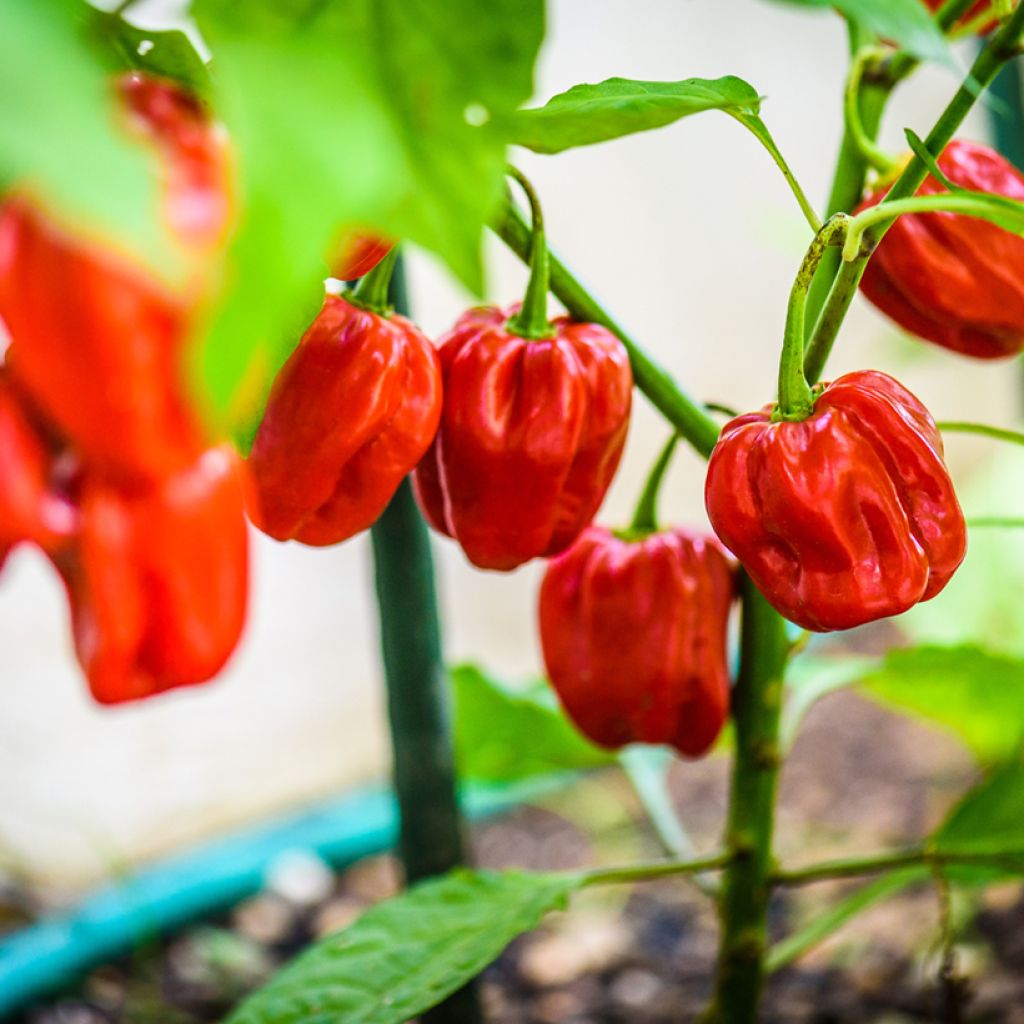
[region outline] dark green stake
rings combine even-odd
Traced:
[[[393,777],[400,818],[399,853],[408,884],[449,871],[465,862],[463,822],[458,804],[448,699],[448,681],[442,655],[441,634],[428,532],[414,499],[409,479],[404,480],[379,521],[371,529],[393,758]],[[470,984],[420,1018],[430,1024],[479,1024],[482,1018],[476,988]],[[409,310],[400,258],[392,281],[391,300],[398,312]]]

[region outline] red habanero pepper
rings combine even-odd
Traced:
[[[675,528],[654,532],[636,539],[615,536],[606,529],[591,526],[572,547],[549,563],[540,591],[539,614],[542,649],[549,678],[569,716],[588,739],[613,749],[634,742],[670,745],[686,757],[697,757],[709,750],[728,715],[727,623],[735,589],[735,573],[715,539]]]
[[[773,607],[791,621],[814,632],[846,629],[903,612],[940,592],[963,560],[966,548],[965,521],[943,459],[942,441],[932,417],[919,400],[891,377],[876,371],[851,372],[820,388],[810,416],[802,421],[772,420],[772,406],[739,417],[726,424],[709,461],[705,492],[708,515],[717,535],[738,560]]]
[[[957,352],[978,358],[991,359],[1014,355],[1024,349],[1024,238],[986,221],[954,212],[904,214],[892,225],[869,260],[861,284],[863,293],[872,303],[910,333]],[[985,146],[963,141],[952,141],[938,159],[938,166],[956,185],[1024,201],[1024,178],[1002,156]],[[946,192],[946,188],[929,175],[917,194],[926,195]],[[887,189],[872,194],[859,209],[878,204]]]
[[[332,271],[334,277],[347,282],[364,276],[374,269],[393,248],[394,243],[374,236],[359,234],[352,234],[345,239],[342,245],[340,254]]]
[[[80,526],[75,547],[54,559],[68,589],[76,652],[96,700],[107,705],[144,698],[174,687],[205,682],[220,670],[238,643],[245,622],[248,578],[247,539],[239,461],[229,446],[208,449],[189,469],[161,481],[128,490],[86,467],[81,474],[78,493]]]
[[[441,379],[436,350],[414,324],[398,314],[384,315],[329,295],[318,316],[276,378],[249,459],[256,495],[249,514],[257,527],[278,540],[295,539],[313,546],[336,544],[371,526],[384,510],[402,480],[419,461],[435,436],[441,411]],[[373,273],[390,277],[390,266],[384,265]]]
[[[187,468],[206,446],[203,431],[186,389],[183,351],[194,310],[204,288],[202,281],[226,228],[228,205],[226,149],[219,135],[198,104],[173,84],[134,74],[119,80],[119,97],[128,131],[156,149],[163,181],[164,213],[172,234],[189,260],[190,282],[179,294],[119,253],[95,241],[75,237],[53,223],[28,194],[17,194],[0,207],[0,314],[19,349],[19,380],[85,460],[122,476],[155,478]]]

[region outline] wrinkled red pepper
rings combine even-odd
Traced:
[[[172,84],[134,74],[119,80],[119,94],[130,132],[156,149],[163,178],[164,210],[171,232],[187,254],[195,282],[179,295],[126,258],[99,243],[72,236],[49,220],[27,195],[17,195],[0,208],[0,314],[19,349],[19,378],[38,404],[87,460],[126,477],[157,477],[187,468],[207,444],[185,383],[184,350],[194,308],[202,290],[198,282],[226,228],[228,209],[226,150],[218,134],[197,103]]]
[[[380,516],[396,489],[431,444],[441,412],[441,381],[437,355],[430,341],[406,318],[393,314],[387,318],[331,295],[276,378],[249,460],[257,495],[250,514],[258,528],[279,540],[294,539],[316,546],[338,543],[369,527]]]
[[[947,212],[902,215],[891,227],[868,262],[860,287],[868,299],[910,333],[962,354],[987,359],[1015,355],[1024,349],[1024,238],[981,219]],[[957,185],[1024,201],[1024,178],[1004,158],[984,145],[953,140],[938,159],[939,168]],[[945,193],[945,187],[929,175],[917,194]],[[872,194],[860,209],[877,204],[887,189]]]
[[[672,528],[635,539],[621,538],[600,527],[589,527],[569,550],[549,562],[541,587],[539,606],[540,634],[545,664],[552,684],[570,717],[587,737],[604,747],[615,748],[634,742],[670,745],[687,757],[697,757],[711,748],[727,717],[729,702],[727,626],[735,588],[735,573],[715,539]]]
[[[532,558],[556,554],[570,545],[595,515],[618,465],[628,428],[632,380],[628,356],[620,341],[602,326],[555,319],[552,338],[528,339],[510,333],[506,324],[515,311],[488,307],[469,310],[439,343],[445,398],[438,436],[413,476],[417,495],[430,526],[458,540],[470,562],[484,569],[510,570]]]
[[[332,271],[334,277],[347,282],[364,276],[374,269],[393,248],[392,242],[374,236],[354,234],[347,237],[341,248],[341,252]]]
[[[96,701],[109,704],[139,699],[176,687],[205,682],[220,670],[238,643],[245,622],[248,578],[247,539],[239,461],[231,449],[226,446],[207,450],[189,469],[154,484],[128,489],[86,468],[77,487],[80,526],[74,547],[54,559],[68,589],[76,652]]]
[[[771,604],[792,622],[814,631],[845,629],[897,614],[940,593],[962,561],[966,548],[965,522],[944,462],[942,441],[930,414],[915,396],[888,375],[873,370],[847,374],[820,389],[811,415],[803,421],[772,421],[772,407],[738,417],[725,425],[709,462],[705,493],[708,515],[719,538],[736,557]]]

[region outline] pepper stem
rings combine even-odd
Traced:
[[[658,529],[656,510],[657,497],[664,477],[679,439],[679,434],[673,433],[663,448],[652,468],[639,498],[630,528],[628,533],[640,535],[652,533]]]
[[[506,329],[513,334],[528,339],[539,339],[552,336],[552,330],[547,315],[547,298],[549,287],[549,258],[545,235],[542,210],[536,193],[528,179],[516,168],[509,166],[507,173],[520,185],[527,197],[531,208],[532,231],[529,263],[530,273],[527,289],[520,311],[507,322]]]
[[[813,409],[814,397],[804,371],[804,351],[805,313],[809,288],[816,270],[828,248],[843,243],[851,217],[839,212],[829,219],[812,241],[798,272],[790,295],[779,371],[778,402],[772,419],[797,421],[806,419]]]
[[[866,47],[857,51],[853,57],[844,95],[844,112],[845,126],[849,137],[865,162],[883,175],[891,174],[898,165],[897,160],[880,148],[865,128],[860,111],[861,84],[865,70],[869,63],[877,59],[879,51],[873,47]]]
[[[381,316],[388,317],[394,310],[389,300],[389,289],[398,254],[397,244],[387,254],[370,272],[363,276],[355,287],[346,297],[352,304]]]

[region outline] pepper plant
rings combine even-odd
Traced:
[[[679,875],[695,878],[720,912],[720,954],[707,1021],[755,1021],[765,974],[799,956],[870,900],[930,877],[944,898],[955,881],[1017,877],[1024,868],[1024,777],[1017,751],[1024,697],[1002,697],[1003,740],[974,743],[989,754],[991,773],[918,845],[821,863],[781,865],[773,854],[777,775],[802,713],[826,684],[807,684],[808,632],[842,630],[897,614],[940,595],[963,561],[968,527],[943,460],[942,433],[961,429],[1020,444],[1024,437],[1004,427],[940,421],[881,367],[820,382],[857,289],[913,335],[969,358],[1005,357],[1024,350],[1024,178],[998,153],[955,137],[965,116],[1024,49],[1024,9],[1006,0],[789,0],[845,18],[851,43],[843,138],[828,202],[820,217],[769,133],[756,87],[739,78],[586,83],[528,107],[544,22],[543,1],[192,0],[189,11],[213,58],[207,65],[181,31],[149,32],[132,22],[132,0],[105,14],[78,0],[0,3],[0,311],[12,339],[0,375],[0,556],[22,541],[46,551],[68,584],[78,656],[97,699],[115,704],[213,677],[238,640],[247,577],[242,514],[274,538],[324,546],[372,529],[407,891],[306,951],[231,1015],[230,1024],[480,1020],[472,980],[508,943],[584,889]],[[548,248],[540,196],[509,160],[510,145],[554,155],[715,111],[734,117],[780,168],[807,223],[807,246],[778,335],[779,384],[762,409],[722,421],[659,366]],[[466,860],[448,707],[449,684],[459,692],[459,764],[467,777],[499,778],[619,763],[633,779],[672,855],[660,861],[555,873],[472,871]],[[550,682],[564,709],[503,690],[477,671],[444,671],[427,524],[483,569],[506,571],[534,558],[549,559],[539,600],[541,639]],[[402,285],[401,245],[423,246],[482,297],[481,237],[489,229],[530,267],[521,305],[473,308],[434,346],[413,323]],[[644,743],[694,758],[707,752],[731,719],[731,788],[720,850],[690,855]],[[983,34],[976,58],[933,126],[907,135],[909,156],[895,161],[875,141],[889,95],[924,61],[952,62],[949,40]],[[876,692],[950,723],[935,677],[969,681],[993,665],[976,649],[895,651],[867,673]],[[628,524],[610,529],[592,524],[622,454],[634,388],[663,416],[670,435]],[[772,891],[828,879],[877,877],[882,885],[772,948],[765,923]],[[657,489],[680,442],[709,462],[705,500],[715,536],[658,520]],[[474,704],[508,743],[495,756],[464,709]],[[735,679],[729,681],[728,618],[740,605]],[[325,296],[323,278],[362,281]],[[513,199],[513,184],[528,196],[529,217]],[[549,293],[566,315],[548,320]],[[1022,525],[1008,516],[977,527]]]

